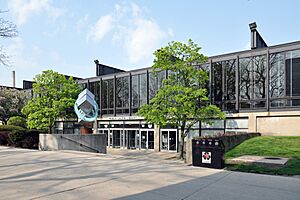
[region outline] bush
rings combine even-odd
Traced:
[[[13,130],[10,134],[9,132],[9,137],[13,144],[17,147],[33,149],[38,149],[39,138],[39,134],[40,132],[36,130]]]
[[[18,126],[8,125],[0,125],[0,145],[11,145],[14,143],[10,140],[9,136],[9,132],[10,133],[15,130],[26,130],[23,128]]]
[[[7,123],[8,125],[12,125],[21,127],[26,128],[26,119],[20,116],[12,116],[14,117],[10,117]]]
[[[40,131],[34,130],[27,130],[27,132],[26,136],[23,141],[22,148],[37,149],[38,149],[39,139],[39,137]]]
[[[12,132],[14,130],[25,130],[25,129],[19,126],[11,125],[0,125],[0,131],[7,131]]]
[[[7,146],[12,145],[12,143],[9,137],[9,133],[11,132],[5,131],[0,131],[0,145],[9,145]]]

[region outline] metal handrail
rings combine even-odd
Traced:
[[[75,144],[79,144],[81,146],[85,147],[94,151],[97,153],[99,153],[99,151],[98,150],[88,146],[79,142],[66,137],[63,137],[61,134],[60,138],[65,139],[66,139],[75,143]]]

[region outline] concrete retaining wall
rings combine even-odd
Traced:
[[[40,134],[39,137],[39,149],[42,150],[73,150],[77,151],[94,152],[107,154],[106,143],[106,135],[104,134],[89,134],[85,135],[63,134]]]

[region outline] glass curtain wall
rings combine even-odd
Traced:
[[[162,72],[158,72],[155,76],[152,72],[148,74],[149,76],[149,100],[150,100],[155,97],[156,94],[159,88],[161,88],[163,83],[163,80],[166,79],[166,71],[160,71]]]
[[[92,82],[88,83],[90,84],[90,90],[95,96],[95,100],[97,103],[99,107],[100,103],[100,81],[96,81],[98,82]],[[100,110],[99,113],[97,114],[100,114]]]
[[[219,107],[224,110],[229,111],[234,111],[235,109],[235,97],[236,93],[235,86],[236,78],[235,74],[236,66],[236,61],[234,60],[229,60],[225,61],[212,63],[212,82],[211,86],[212,92],[212,102]]]
[[[283,107],[300,106],[300,86],[299,88],[300,82],[300,50],[293,51],[283,52],[272,54],[270,56],[270,83],[269,87],[270,99],[270,104],[271,108],[274,107]]]
[[[129,112],[129,76],[125,76],[127,77],[122,77],[116,78],[116,113],[119,114],[128,114]]]
[[[106,114],[113,114],[114,112],[114,79],[107,79],[109,80],[104,80],[102,81],[101,90],[101,113],[105,115]]]
[[[132,78],[132,84],[131,82],[132,90],[132,113],[136,113],[137,112],[139,107],[144,104],[147,103],[147,75],[145,74],[140,74],[136,75],[133,75]]]
[[[266,83],[267,85],[266,78],[267,71],[266,62],[266,55],[257,56],[248,58],[240,58],[239,63],[240,68],[239,70],[240,78],[239,76],[240,85],[239,83],[240,93],[240,109],[244,109],[265,108],[266,106]]]

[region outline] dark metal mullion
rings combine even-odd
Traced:
[[[266,89],[265,87],[266,95],[266,108],[268,112],[270,108],[270,103],[269,90],[270,86],[269,88],[270,80],[269,82],[270,76],[270,63],[269,58],[270,60],[269,51],[268,49],[267,53],[266,58],[267,56],[266,63],[266,87],[265,85]]]
[[[226,98],[227,91],[225,91],[225,77],[226,79],[225,74],[226,68],[225,70],[226,65],[226,61],[222,61],[224,62],[221,62],[221,66],[222,66],[221,70],[222,74],[222,102],[220,103],[222,103],[221,107],[222,105],[222,110],[225,110],[225,106]]]
[[[130,72],[129,74],[129,114],[131,117],[132,113],[132,76]]]
[[[254,101],[255,97],[255,85],[254,81],[255,82],[254,72],[255,60],[256,62],[255,58],[256,58],[254,55],[252,58],[251,56],[250,65],[250,92],[251,90],[250,99],[250,109],[251,109],[255,108],[253,106],[255,105],[252,103],[256,101]]]
[[[149,104],[149,87],[150,89],[149,84],[149,72],[147,69],[146,78],[147,81],[146,82],[147,94],[147,98],[146,96],[147,100],[147,104]]]
[[[100,78],[99,87],[100,87],[99,90],[99,110],[100,114],[99,114],[101,118],[102,116],[102,78]]]
[[[237,112],[239,112],[240,96],[239,98],[240,94],[239,96],[240,91],[239,84],[239,67],[240,69],[239,64],[239,57],[238,55],[236,59],[236,63],[235,76],[236,76],[235,79],[236,79],[235,81],[236,99],[236,103],[235,108]]]
[[[209,92],[210,100],[210,104],[212,104],[212,73],[213,75],[212,70],[212,60],[210,60],[209,69]]]
[[[114,82],[113,80],[114,94],[114,116],[116,116],[116,77],[114,74],[114,80],[113,78]]]
[[[140,90],[141,86],[140,75],[136,75],[137,77],[137,107],[138,109],[141,105],[140,104],[140,98],[141,100],[140,96],[141,97],[140,91],[141,93],[141,88]]]

